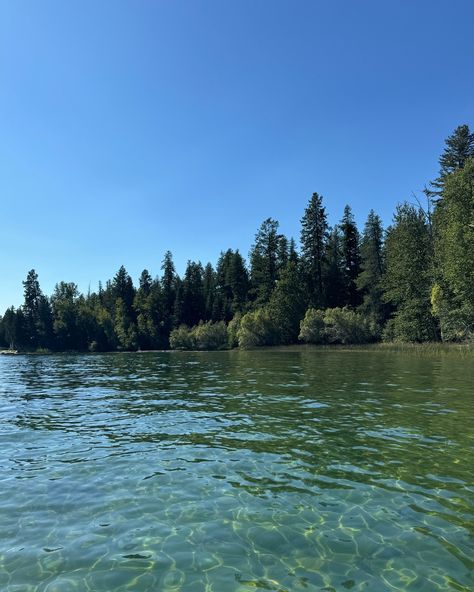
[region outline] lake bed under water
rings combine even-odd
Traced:
[[[139,592],[361,591],[474,591],[474,372],[472,359],[447,354],[418,356],[401,352],[316,349],[86,355],[0,356],[0,589],[6,592]]]

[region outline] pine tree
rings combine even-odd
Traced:
[[[135,289],[131,278],[123,265],[122,265],[115,276],[112,282],[111,287],[114,300],[121,299],[125,307],[126,314],[130,316],[132,313],[132,307],[135,295]]]
[[[288,254],[288,260],[294,263],[298,263],[299,261],[299,257],[296,248],[296,244],[294,238],[291,238],[290,240]]]
[[[392,320],[386,328],[385,337],[401,341],[418,342],[436,340],[438,336],[436,322],[432,314],[430,301],[432,272],[432,254],[430,233],[425,213],[409,204],[404,204],[397,207],[393,226],[388,229],[386,241],[386,268],[383,280],[385,300],[393,305],[395,309]]]
[[[139,349],[145,350],[156,348],[161,346],[161,342],[159,333],[160,323],[162,315],[161,288],[159,281],[153,281],[149,272],[145,269],[140,276],[139,287],[135,295],[133,307],[136,316],[137,334],[137,342]]]
[[[204,269],[203,278],[204,306],[205,312],[203,321],[204,320],[208,321],[213,319],[214,304],[216,293],[216,274],[211,263],[207,263]]]
[[[442,194],[445,184],[446,178],[455,171],[464,167],[468,159],[474,157],[474,133],[470,132],[469,126],[464,124],[457,127],[451,135],[445,140],[446,146],[443,153],[439,159],[440,169],[438,178],[431,183],[431,189],[426,189],[425,192],[429,197],[438,196]]]
[[[344,304],[354,308],[360,303],[360,298],[356,283],[357,276],[359,275],[360,267],[359,234],[350,206],[346,204],[340,226],[342,237],[342,250],[344,261],[344,280],[345,300]]]
[[[48,348],[52,346],[52,337],[53,333],[51,308],[48,300],[43,294],[40,287],[37,274],[33,268],[28,272],[26,280],[23,282],[24,290],[24,302],[23,309],[25,324],[26,346],[32,348]]]
[[[205,308],[203,282],[203,269],[200,262],[196,262],[188,261],[183,281],[182,312],[182,322],[190,327],[194,326],[204,319],[205,313]]]
[[[53,326],[57,347],[61,350],[69,350],[80,349],[80,345],[78,323],[78,307],[79,291],[76,283],[59,282],[55,287],[51,300],[53,316]]]
[[[382,280],[385,268],[383,245],[384,233],[380,217],[371,210],[366,221],[360,247],[361,259],[360,273],[356,281],[357,286],[362,298],[362,302],[359,309],[369,320],[375,334],[379,334],[380,330],[386,319],[388,314],[387,305],[383,300],[383,291]]]
[[[342,245],[343,239],[340,228],[337,224],[329,233],[327,241],[325,257],[325,264],[323,272],[325,291],[325,296],[326,306],[331,308],[344,306],[346,304],[347,288],[346,284],[345,261]]]
[[[13,306],[7,309],[2,319],[2,330],[5,343],[11,349],[15,349],[23,347],[25,344],[25,335],[24,316],[21,309],[16,310]]]
[[[278,275],[279,250],[280,238],[278,234],[279,223],[271,218],[267,218],[261,225],[255,237],[255,242],[251,249],[250,256],[252,295],[256,305],[262,305],[268,303],[275,286]]]
[[[174,325],[175,317],[180,315],[176,314],[174,309],[177,297],[176,293],[177,285],[177,278],[171,252],[167,251],[164,256],[161,268],[163,272],[161,279],[163,306],[163,321],[162,319],[163,334],[168,337]]]
[[[306,283],[308,303],[317,308],[325,306],[325,295],[323,279],[323,272],[324,268],[328,234],[328,227],[325,209],[322,204],[322,197],[314,192],[305,211],[301,222],[302,226],[301,235],[301,256]]]
[[[306,308],[304,293],[300,272],[296,263],[290,261],[284,269],[272,295],[268,307],[272,321],[278,334],[278,342],[283,344],[292,343],[297,341],[300,328],[300,323],[304,316]]]
[[[239,312],[243,312],[246,306],[250,284],[249,277],[244,258],[242,256],[237,249],[233,254],[230,262],[229,273],[229,281],[232,293],[232,301],[231,306],[232,314],[234,315]]]
[[[474,158],[465,162],[464,168],[457,170],[446,178],[442,201],[436,208],[434,213],[435,247],[438,274],[437,283],[432,295],[433,307],[440,320],[443,340],[471,338],[474,334],[474,171]]]

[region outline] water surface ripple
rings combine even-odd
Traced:
[[[362,591],[474,591],[474,372],[469,361],[454,355],[418,356],[377,351],[277,350],[246,352],[33,356],[0,357],[0,589],[6,592],[139,592]]]

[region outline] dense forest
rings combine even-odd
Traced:
[[[81,294],[74,283],[59,282],[50,297],[42,293],[35,269],[29,272],[24,282],[24,304],[18,308],[10,307],[0,319],[0,346],[27,351],[95,351],[172,349],[216,349],[297,343],[362,343],[382,340],[411,342],[471,340],[474,334],[474,135],[467,125],[461,125],[449,136],[441,158],[439,176],[425,188],[423,202],[398,204],[391,224],[386,230],[375,211],[370,212],[362,232],[358,230],[350,207],[346,206],[339,224],[329,228],[322,196],[314,192],[302,216],[299,245],[279,232],[279,222],[269,217],[258,229],[247,263],[238,250],[222,251],[215,266],[189,260],[183,278],[176,273],[171,252],[164,254],[160,276],[153,278],[147,269],[143,271],[136,287],[123,265],[103,287],[100,283],[97,292]]]

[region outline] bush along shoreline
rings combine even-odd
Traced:
[[[346,206],[339,224],[329,227],[323,196],[313,193],[302,215],[299,242],[280,233],[278,222],[270,217],[264,220],[257,232],[247,262],[238,250],[229,249],[220,253],[216,266],[188,260],[184,276],[177,275],[171,252],[166,252],[159,276],[153,278],[147,270],[142,271],[137,287],[123,265],[113,278],[93,292],[82,295],[74,282],[59,281],[50,297],[42,292],[36,270],[31,269],[23,283],[25,300],[21,306],[8,308],[0,318],[0,352],[106,351],[187,350],[219,350],[237,347],[246,348],[304,343],[310,344],[421,343],[439,342],[469,343],[474,337],[474,143],[474,135],[467,125],[460,125],[446,140],[438,177],[425,188],[422,204],[402,203],[397,206],[391,225],[384,229],[380,218],[372,209],[361,232],[357,227],[350,206]]]

